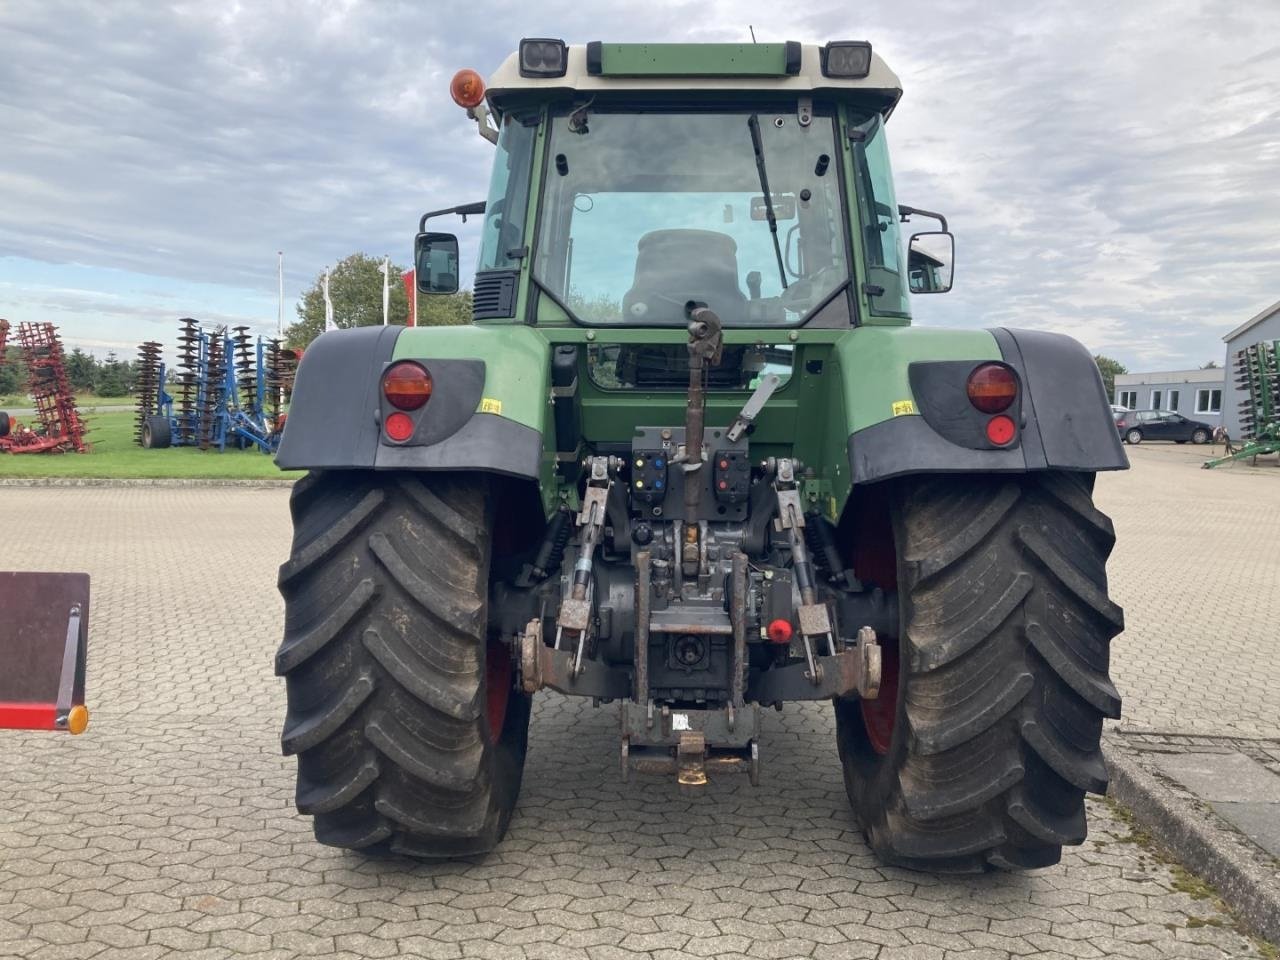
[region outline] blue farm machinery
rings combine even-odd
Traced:
[[[252,337],[248,327],[203,329],[194,318],[181,319],[176,365],[171,369],[164,363],[161,343],[152,340],[141,345],[138,353],[136,442],[145,448],[195,446],[202,450],[256,447],[264,453],[275,453],[288,416],[282,408],[292,390],[296,354],[282,347],[279,341]]]

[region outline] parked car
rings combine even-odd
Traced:
[[[1121,437],[1127,443],[1136,444],[1146,440],[1160,440],[1184,443],[1189,441],[1196,444],[1207,444],[1212,437],[1214,429],[1213,425],[1189,419],[1174,411],[1158,410],[1136,410],[1115,414],[1115,423]]]
[[[1118,415],[1130,412],[1130,408],[1115,404],[1111,404],[1111,409],[1114,415]]]

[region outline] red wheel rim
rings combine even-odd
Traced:
[[[490,742],[496,742],[501,735],[511,691],[513,672],[510,652],[507,646],[499,641],[490,640],[486,652],[486,709],[488,724],[488,733]]]
[[[886,638],[882,643],[881,683],[878,697],[870,700],[862,699],[860,704],[868,741],[875,752],[880,755],[887,754],[891,744],[896,721],[899,677],[898,641]]]

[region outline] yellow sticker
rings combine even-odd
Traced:
[[[496,414],[501,414],[502,410],[502,401],[494,398],[482,398],[478,412]]]
[[[910,400],[903,400],[892,403],[892,412],[894,416],[899,416],[915,414],[916,410],[914,403]]]

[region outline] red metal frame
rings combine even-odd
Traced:
[[[0,702],[0,729],[52,730],[56,730],[56,705],[51,703],[26,703]]]

